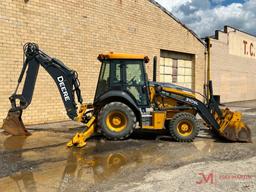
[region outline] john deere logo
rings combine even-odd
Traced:
[[[63,76],[59,76],[58,78],[57,76],[57,79],[59,83],[60,88],[63,95],[65,101],[69,101],[70,99],[70,97],[69,96],[65,85]]]
[[[194,99],[186,98],[186,102],[188,102],[194,105],[198,105],[198,102],[193,100]]]

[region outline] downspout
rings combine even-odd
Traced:
[[[157,80],[157,56],[154,56],[153,61],[153,82],[156,82]]]
[[[209,98],[210,96],[209,89],[208,85],[209,87],[209,82],[211,78],[210,70],[211,66],[211,51],[210,53],[211,44],[210,37],[207,37],[206,39],[207,47],[207,51],[208,55],[207,60],[207,83],[206,81],[207,89],[207,97],[208,101],[210,98]]]

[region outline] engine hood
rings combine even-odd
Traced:
[[[191,89],[177,85],[170,83],[156,82],[150,81],[150,86],[156,86],[158,85],[163,87],[170,88],[182,91],[191,92],[189,93],[193,93],[195,92]]]

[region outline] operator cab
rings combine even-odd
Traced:
[[[149,58],[143,55],[125,54],[110,53],[108,54],[101,54],[97,57],[102,63],[100,72],[98,82],[97,88],[94,100],[95,101],[108,92],[113,91],[119,91],[127,93],[137,105],[141,108],[145,108],[149,106],[148,82],[146,73],[145,68],[145,63],[149,63]]]

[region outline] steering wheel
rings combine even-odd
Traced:
[[[137,84],[137,81],[135,80],[136,76],[133,76],[131,80],[129,80],[127,84],[131,86],[132,85]]]

